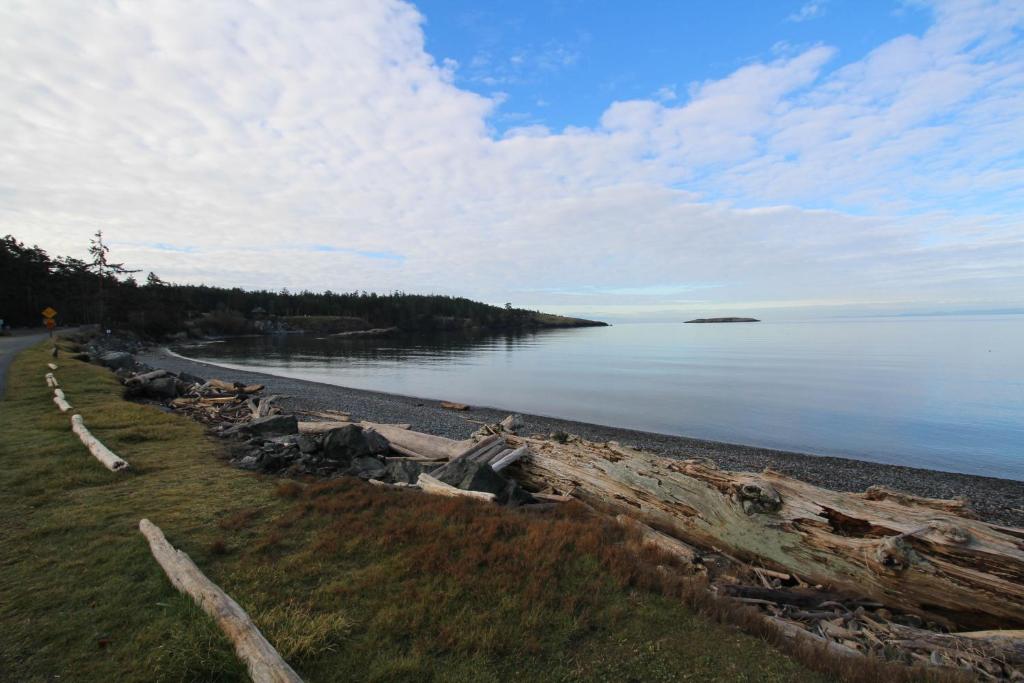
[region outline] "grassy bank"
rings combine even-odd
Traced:
[[[0,404],[0,595],[0,680],[234,680],[246,677],[212,623],[169,585],[136,527],[141,516],[149,518],[246,609],[272,642],[307,680],[659,680],[800,681],[821,679],[759,640],[695,614],[679,601],[680,586],[638,561],[640,550],[621,530],[572,506],[558,513],[532,514],[475,503],[379,489],[351,479],[312,485],[268,479],[231,469],[217,459],[219,445],[206,437],[198,425],[158,410],[121,401],[119,384],[106,370],[62,358],[57,374],[71,402],[99,438],[131,463],[132,473],[114,475],[89,457],[52,404],[43,379],[48,354],[35,347],[12,364],[7,400]]]

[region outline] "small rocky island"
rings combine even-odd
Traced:
[[[701,318],[685,321],[687,323],[733,323],[756,322],[761,322],[758,319],[741,317],[721,317],[719,318]]]

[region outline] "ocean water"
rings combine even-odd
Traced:
[[[224,365],[345,386],[474,404],[662,433],[959,472],[1024,480],[1024,316],[908,317],[721,324],[632,324],[498,336],[431,335],[402,339],[358,340],[300,335],[243,338],[175,349],[183,355]]]

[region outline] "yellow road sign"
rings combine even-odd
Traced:
[[[46,318],[53,318],[57,315],[57,311],[50,307],[48,307],[42,311],[42,315]]]

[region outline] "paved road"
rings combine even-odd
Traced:
[[[15,355],[22,350],[39,342],[47,337],[49,333],[32,330],[15,332],[13,336],[0,336],[0,397],[5,396],[6,384],[6,376],[8,368]]]

